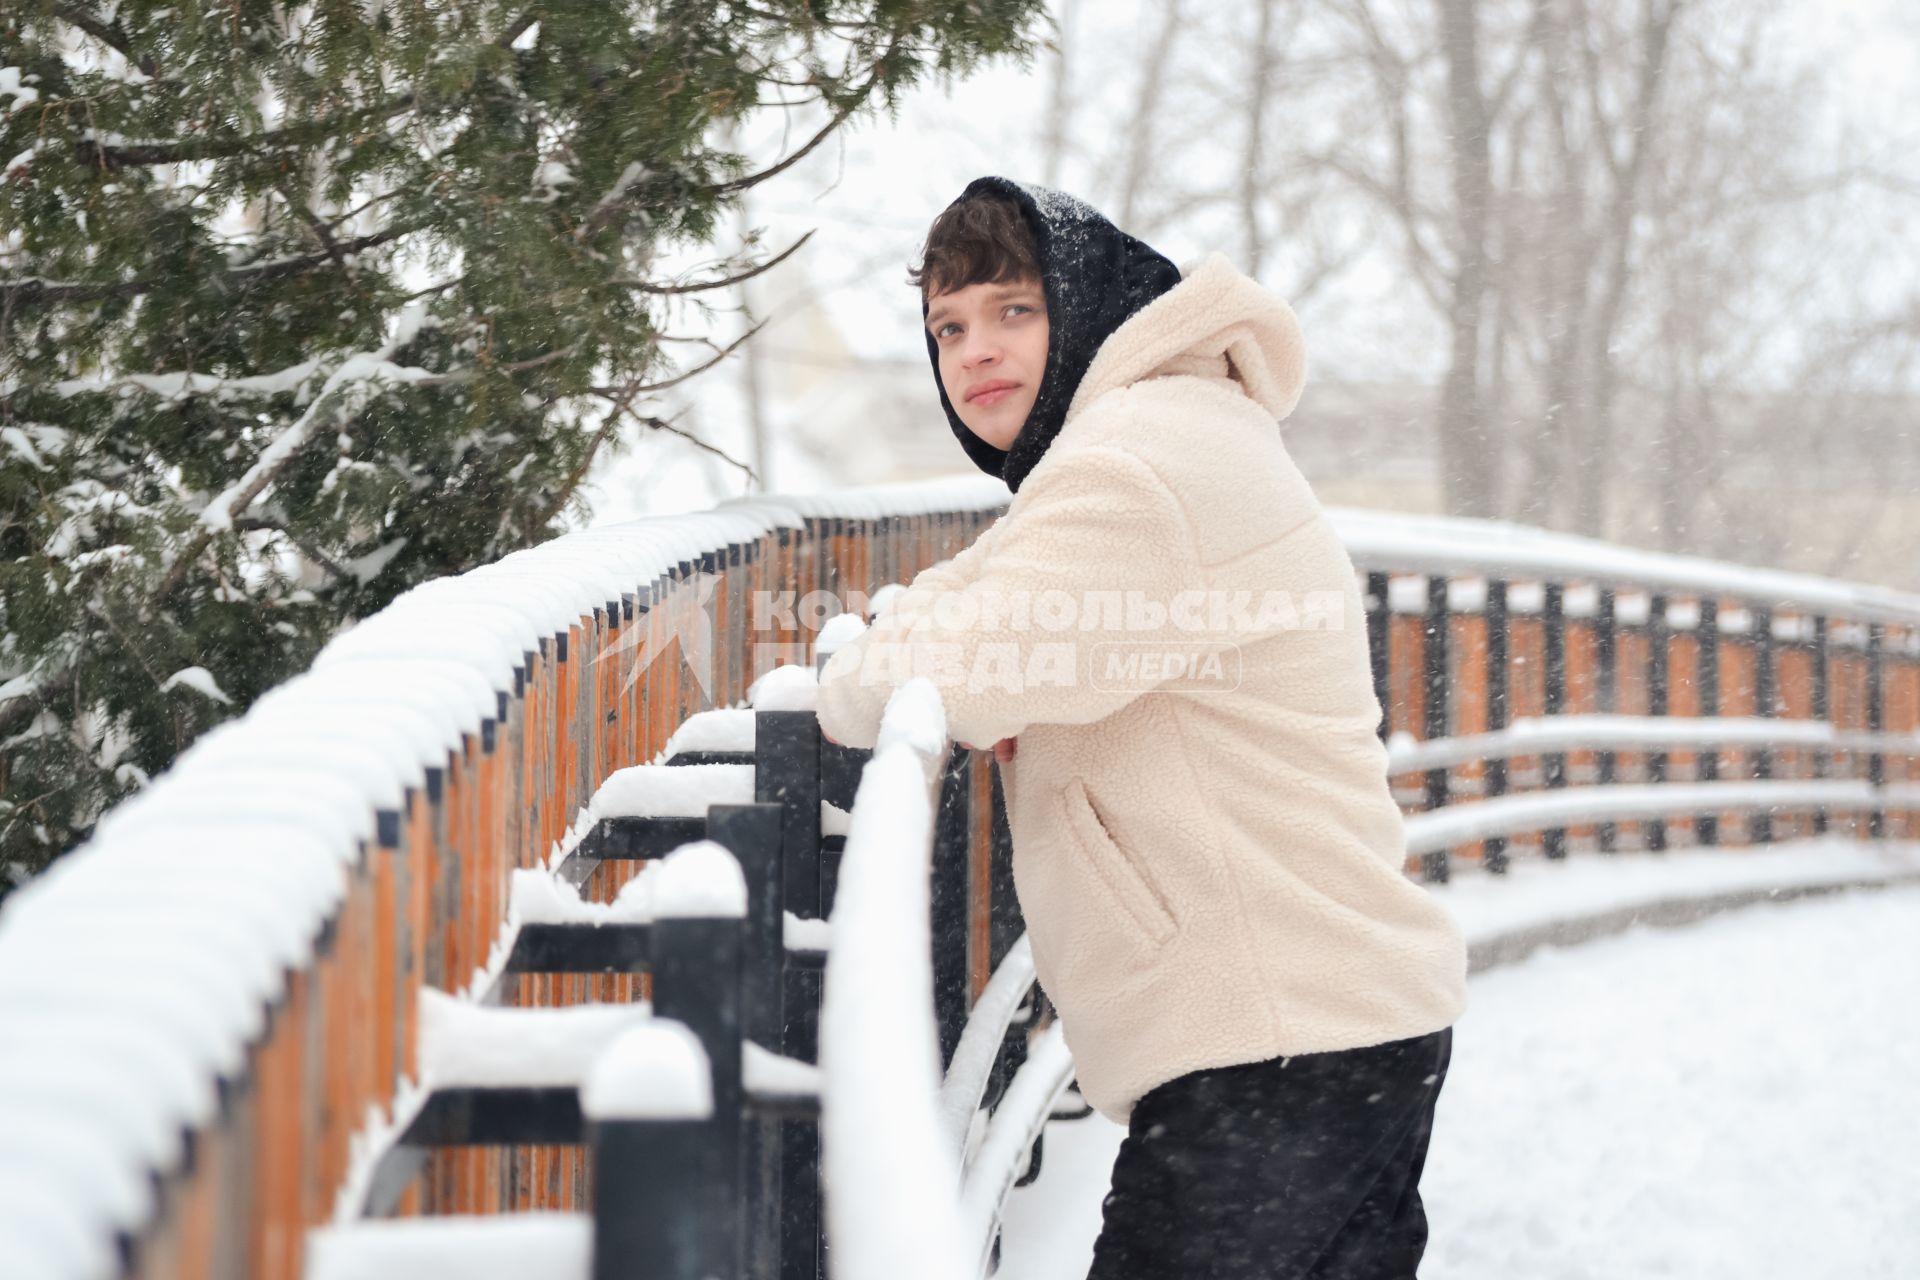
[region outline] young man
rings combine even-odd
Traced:
[[[928,569],[820,673],[819,722],[834,740],[870,747],[892,689],[915,673],[934,677],[956,740],[998,748],[1019,892],[1040,982],[1058,1010],[1086,1100],[1129,1131],[1117,1156],[1092,1278],[1412,1278],[1427,1237],[1417,1186],[1455,1022],[1465,1007],[1465,945],[1448,912],[1405,876],[1402,819],[1390,792],[1354,567],[1280,437],[1305,379],[1301,330],[1289,306],[1214,253],[1182,270],[1072,197],[990,176],[974,181],[932,225],[918,279],[940,400],[968,456],[1015,492],[1008,511],[958,556]]]

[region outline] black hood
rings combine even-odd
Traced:
[[[1176,264],[1137,239],[1126,234],[1085,203],[1063,192],[989,175],[970,182],[954,205],[983,192],[1006,196],[1018,203],[1035,237],[1048,312],[1049,348],[1041,385],[1026,422],[1006,451],[975,436],[957,415],[940,380],[938,344],[931,333],[924,334],[943,408],[956,437],[976,464],[987,473],[1000,478],[1015,492],[1061,430],[1075,393],[1100,346],[1127,319],[1182,280]]]

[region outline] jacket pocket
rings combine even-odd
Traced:
[[[1095,807],[1080,778],[1072,778],[1064,788],[1063,799],[1069,831],[1078,850],[1095,875],[1155,946],[1168,942],[1176,932],[1176,922],[1139,861],[1120,846]]]

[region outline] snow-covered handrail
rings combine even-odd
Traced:
[[[1326,511],[1357,568],[1399,573],[1480,576],[1529,581],[1585,582],[1642,592],[1706,593],[1736,597],[1750,604],[1912,626],[1920,623],[1920,595],[1870,585],[1682,555],[1641,550],[1586,537],[1495,520],[1413,515],[1331,505]]]
[[[1389,771],[1396,774],[1504,757],[1584,750],[1655,750],[1696,747],[1754,747],[1920,756],[1920,734],[1850,733],[1837,730],[1829,723],[1754,717],[1676,717],[1575,714],[1516,719],[1501,731],[1421,740],[1400,734],[1388,742]]]
[[[940,768],[948,758],[945,714],[933,684],[918,678],[899,689],[888,704],[878,741],[856,792],[834,907],[834,948],[828,960],[820,1019],[820,1061],[823,1079],[821,1130],[828,1238],[837,1280],[894,1280],[907,1274],[931,1280],[974,1280],[963,1262],[957,1174],[936,1105],[941,1061],[930,994],[932,988],[929,879]]]
[[[1030,939],[1023,933],[1001,960],[973,1008],[951,1060],[940,1090],[940,1110],[951,1152],[964,1157],[970,1131],[1007,1032],[1021,1004],[1031,996],[1035,975]]]
[[[943,1081],[931,988],[930,876],[939,788],[950,753],[944,710],[934,685],[920,677],[902,686],[889,701],[873,756],[862,771],[841,863],[821,1016],[822,1142],[829,1240],[837,1280],[888,1280],[906,1273],[941,1280],[975,1280],[985,1275],[1004,1203],[1058,1096],[1072,1078],[1072,1062],[1058,1021],[1038,1035],[991,1117],[980,1148],[969,1162],[965,1140],[1017,1006],[1032,993],[1033,959],[1024,933],[1011,947],[969,1016]]]
[[[294,1280],[305,1229],[329,1218],[370,1142],[389,1130],[420,1077],[416,1046],[421,986],[469,994],[497,980],[511,872],[547,862],[604,776],[657,754],[689,708],[739,703],[753,677],[806,638],[791,620],[752,632],[751,593],[844,592],[901,576],[958,550],[1008,501],[1005,486],[973,478],[726,503],[714,510],[583,531],[414,590],[334,639],[312,667],[191,747],[146,791],[105,816],[92,839],[0,906],[0,1148],[0,1253],[10,1269],[53,1279],[115,1273],[127,1248],[159,1270],[203,1275],[224,1257],[240,1274]],[[450,1201],[429,1185],[419,1207],[456,1214],[499,1203],[465,1156]],[[573,1208],[571,1177],[557,1199],[535,1207]]]
[[[1864,811],[1879,803],[1891,807],[1910,807],[1920,803],[1920,787],[1904,786],[1876,790],[1863,781],[1827,779],[1606,785],[1512,794],[1475,803],[1453,805],[1409,816],[1406,821],[1408,850],[1412,855],[1429,853],[1471,841],[1575,824],[1739,812],[1771,813],[1819,808]]]

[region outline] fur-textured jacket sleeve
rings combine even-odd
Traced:
[[[940,690],[953,739],[982,746],[1016,735],[1030,723],[1085,724],[1104,719],[1152,687],[1142,682],[1101,679],[1102,644],[1151,642],[1153,633],[1127,627],[1126,597],[1163,602],[1195,579],[1194,541],[1178,500],[1151,466],[1122,448],[1098,446],[1058,452],[1034,471],[1012,509],[930,584],[921,574],[863,636],[837,652],[821,671],[818,711],[821,727],[832,739],[853,747],[872,747],[890,693],[914,674],[929,675]]]

